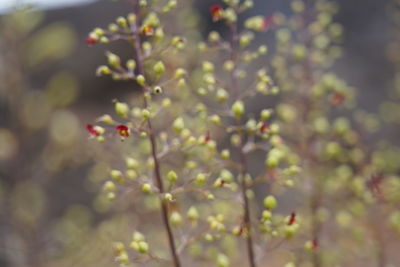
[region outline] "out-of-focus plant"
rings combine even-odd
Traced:
[[[376,115],[367,113],[358,109],[356,103],[356,90],[348,85],[333,72],[333,64],[341,55],[340,42],[343,36],[343,27],[333,21],[338,9],[337,3],[325,0],[309,1],[296,0],[290,3],[295,16],[286,17],[282,14],[275,14],[273,21],[278,28],[276,32],[276,53],[272,59],[275,80],[282,90],[282,102],[277,108],[279,117],[287,122],[282,128],[282,134],[290,147],[300,156],[304,184],[299,186],[308,198],[309,206],[308,212],[304,211],[304,226],[309,232],[305,247],[310,253],[309,260],[299,252],[296,261],[300,264],[311,262],[313,266],[331,266],[337,264],[348,264],[361,261],[366,250],[373,255],[380,266],[384,266],[384,245],[382,233],[386,232],[386,226],[380,225],[379,221],[389,215],[376,209],[387,209],[392,205],[383,200],[390,194],[382,189],[387,181],[397,182],[397,177],[389,177],[393,170],[386,163],[380,148],[370,145],[370,134],[379,130],[379,121]]]
[[[271,107],[263,109],[255,115],[250,103],[257,98],[265,101],[269,98],[276,99],[279,89],[269,75],[269,71],[264,64],[268,50],[266,45],[255,46],[256,33],[268,33],[272,23],[272,18],[259,15],[247,18],[243,24],[239,22],[243,13],[253,7],[253,1],[245,1],[225,0],[222,5],[212,5],[210,11],[214,22],[221,21],[227,26],[228,35],[225,39],[218,31],[211,31],[206,42],[198,44],[198,48],[202,56],[199,60],[202,61],[201,68],[194,74],[197,93],[201,102],[202,115],[205,124],[209,125],[211,135],[230,138],[230,143],[225,145],[223,143],[218,146],[220,171],[214,183],[214,187],[224,191],[229,192],[230,198],[234,199],[242,209],[229,217],[231,233],[245,241],[248,265],[255,266],[259,263],[268,264],[269,260],[265,252],[273,249],[276,244],[281,245],[285,240],[293,237],[299,229],[299,218],[294,211],[284,216],[274,211],[277,205],[277,200],[273,194],[263,196],[263,208],[262,212],[252,202],[256,196],[254,189],[268,184],[273,187],[277,194],[281,194],[284,188],[292,187],[295,179],[301,168],[297,167],[298,157],[293,154],[280,135],[280,127],[276,121],[275,112]],[[255,155],[260,156],[260,152],[265,155],[264,167],[254,171],[249,166],[249,158]]]
[[[51,188],[56,184],[62,183],[61,177],[69,177],[64,174],[68,169],[77,169],[87,162],[89,155],[84,152],[78,116],[69,107],[74,103],[79,93],[79,84],[74,75],[65,71],[53,72],[43,84],[34,89],[35,82],[32,77],[52,66],[70,54],[76,43],[76,34],[67,23],[58,22],[43,26],[44,13],[28,8],[22,8],[0,17],[0,77],[1,81],[0,88],[0,174],[1,246],[1,255],[8,266],[44,266],[52,257],[57,239],[52,229],[57,223],[57,216],[52,211],[60,208],[64,211],[64,202],[60,201],[59,196],[53,193]],[[57,253],[63,253],[61,248]]]

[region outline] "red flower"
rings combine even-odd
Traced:
[[[100,132],[96,130],[94,126],[91,124],[87,124],[86,128],[90,135],[90,136],[95,137],[99,136],[100,134]]]
[[[204,141],[206,142],[204,143],[208,143],[211,139],[209,131],[208,131],[206,135]]]
[[[262,27],[262,31],[268,31],[271,26],[273,22],[272,16],[268,16],[270,17],[265,17]]]
[[[146,36],[152,36],[154,33],[154,28],[148,25],[144,25],[146,26],[143,26],[141,30],[141,34],[145,35]]]
[[[318,247],[319,243],[318,245],[318,240],[317,239],[313,239],[312,242],[312,249],[314,250]]]
[[[331,96],[331,104],[336,107],[339,106],[340,106],[344,103],[345,99],[345,96],[341,93],[336,93]]]
[[[96,44],[97,43],[97,39],[93,37],[90,36],[86,38],[86,44],[90,46],[92,46]]]
[[[262,133],[267,131],[269,128],[269,127],[268,123],[263,123],[260,128],[260,130]]]
[[[212,7],[211,5],[210,11],[212,15],[213,21],[217,21],[221,19],[222,19],[223,15],[223,10],[222,6],[218,5],[213,5]]]
[[[116,129],[119,133],[121,137],[126,138],[124,137],[129,137],[129,128],[127,126],[123,125],[118,125],[117,124]]]
[[[296,220],[296,213],[294,212],[292,212],[290,216],[290,218],[288,222],[288,224],[289,226],[294,224]]]

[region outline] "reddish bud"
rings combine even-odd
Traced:
[[[211,140],[210,134],[208,131],[207,133],[204,140],[206,144],[207,143]]]
[[[100,135],[99,131],[96,130],[92,124],[87,124],[86,128],[89,133],[91,137],[96,137]]]
[[[318,245],[318,240],[317,239],[313,239],[312,242],[312,248],[313,250],[317,249],[319,244]]]
[[[223,15],[223,10],[222,6],[218,5],[215,5],[211,6],[210,10],[213,20],[213,21],[217,21],[221,19],[222,19]]]
[[[268,31],[270,28],[273,22],[272,16],[268,16],[270,17],[265,17],[264,20],[262,27],[262,31]]]
[[[262,124],[260,128],[260,130],[262,133],[268,131],[269,129],[269,124],[265,122],[265,123]]]
[[[345,96],[341,93],[336,93],[332,95],[330,101],[331,99],[331,104],[336,107],[339,106],[340,106],[344,103],[345,99]]]
[[[97,43],[97,39],[93,37],[90,36],[86,38],[86,44],[90,46],[92,46],[96,44]]]
[[[141,30],[141,34],[145,35],[146,36],[152,36],[154,33],[154,28],[148,25],[144,25]]]
[[[294,224],[296,220],[296,213],[294,212],[292,212],[289,219],[288,224],[289,226]]]
[[[120,136],[124,138],[127,137],[129,137],[129,128],[127,126],[123,125],[118,125],[117,124],[116,129],[119,133]]]

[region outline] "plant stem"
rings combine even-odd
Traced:
[[[240,182],[242,197],[243,204],[244,222],[244,228],[247,235],[246,238],[246,242],[249,265],[252,267],[256,267],[255,256],[253,244],[252,233],[251,220],[249,200],[247,194],[246,176],[247,172],[247,157],[244,151],[244,146],[245,138],[241,129],[240,120],[237,120],[238,132],[240,139],[240,149],[239,153],[240,161]],[[238,85],[237,79],[235,75],[236,70],[236,63],[239,51],[238,50],[237,39],[238,41],[238,34],[237,23],[235,22],[230,25],[231,35],[231,53],[230,58],[235,64],[235,66],[231,74],[231,93],[235,93],[236,96],[239,96]]]
[[[244,226],[247,231],[247,235],[246,239],[247,243],[247,249],[249,265],[252,267],[256,267],[254,250],[253,246],[252,231],[251,222],[250,209],[249,200],[247,194],[246,176],[247,170],[247,162],[246,155],[244,151],[244,137],[241,129],[239,133],[240,139],[240,166],[241,164],[240,179],[241,189],[244,208]]]
[[[160,164],[159,160],[157,156],[157,145],[152,125],[150,117],[147,120],[148,130],[148,134],[151,145],[152,152],[152,156],[154,163],[154,171],[155,179],[160,195],[160,201],[161,207],[162,219],[167,235],[170,251],[173,261],[175,267],[180,267],[181,265],[179,257],[177,251],[175,243],[171,226],[169,222],[168,209],[167,203],[162,199],[163,192],[165,192],[160,169]],[[135,52],[136,59],[137,63],[137,71],[139,75],[144,75],[143,60],[141,45],[140,35],[138,32],[139,26],[137,22],[133,29],[135,37],[133,41]],[[146,86],[141,86],[142,91],[143,95],[144,104],[144,108],[148,108],[148,102],[145,95],[146,93]],[[140,12],[140,8],[137,1],[135,1],[135,14],[138,16]]]

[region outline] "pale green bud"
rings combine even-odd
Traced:
[[[144,86],[146,81],[144,76],[142,75],[137,75],[136,80],[136,81],[139,85]]]
[[[143,183],[142,190],[144,193],[150,193],[152,189],[151,185],[147,183],[145,183],[144,185]]]
[[[270,195],[266,197],[263,202],[264,207],[268,210],[272,210],[272,209],[276,208],[277,204],[277,201],[275,197],[271,195]]]
[[[116,190],[116,184],[115,186],[114,182],[110,181],[107,181],[103,186],[103,190],[105,191],[112,192]]]
[[[195,209],[197,208],[193,206],[191,207],[190,207],[187,213],[187,216],[189,220],[193,221],[197,221],[199,217],[199,214],[197,209]]]
[[[172,170],[170,171],[169,171],[167,175],[168,179],[171,183],[174,183],[178,178],[177,173]]]
[[[125,103],[120,102],[116,102],[115,105],[115,111],[117,115],[123,118],[127,118],[128,116],[129,110],[129,106]]]
[[[118,17],[116,20],[117,24],[121,27],[124,28],[128,28],[128,25],[127,20],[123,17]]]
[[[170,221],[173,226],[177,226],[181,225],[183,220],[182,221],[182,217],[179,212],[174,211],[174,213],[173,211],[170,217]]]
[[[231,109],[235,117],[239,118],[243,115],[245,111],[244,104],[242,101],[239,100],[237,101],[233,104]]]
[[[185,127],[183,118],[179,117],[173,122],[173,128],[177,133],[181,133],[184,128]]]
[[[230,157],[230,153],[228,149],[225,149],[221,151],[221,156],[224,160],[228,160]]]
[[[154,65],[153,70],[154,70],[156,74],[161,75],[165,72],[165,66],[163,62],[161,61],[159,61]]]
[[[109,65],[117,69],[121,68],[120,64],[121,60],[120,62],[120,57],[115,54],[110,52],[106,52],[106,54],[108,62]]]

